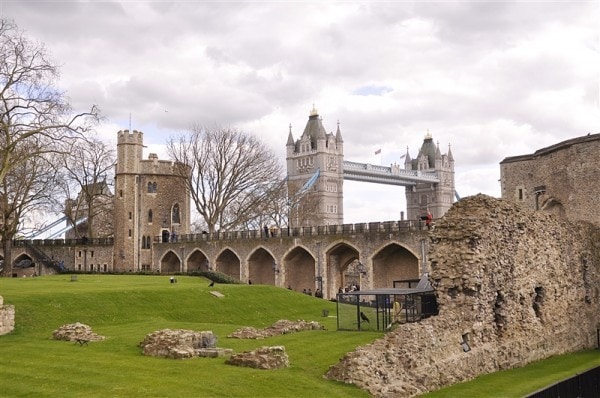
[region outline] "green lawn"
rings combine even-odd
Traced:
[[[582,352],[553,357],[545,360],[532,363],[522,368],[508,370],[480,376],[472,381],[454,385],[423,396],[429,398],[479,397],[522,397],[544,388],[557,382],[600,365],[600,350],[590,350]]]
[[[172,285],[166,276],[132,276],[78,275],[77,282],[71,282],[70,274],[32,278],[0,278],[0,293],[5,303],[14,305],[16,310],[15,332],[0,337],[0,396],[73,397],[89,396],[134,397],[248,397],[252,396],[273,397],[368,397],[368,393],[353,386],[324,379],[322,375],[346,353],[381,336],[378,332],[337,332],[335,317],[322,318],[322,310],[328,308],[330,315],[335,315],[335,303],[272,286],[218,284],[210,289],[206,278],[178,276],[178,283]],[[290,368],[277,370],[257,370],[226,365],[223,358],[200,358],[176,360],[143,356],[138,345],[148,333],[165,328],[178,328],[213,331],[218,337],[217,346],[240,352],[267,345],[284,345],[290,360]],[[243,326],[266,327],[280,319],[317,321],[326,326],[327,330],[302,332],[260,340],[244,340],[227,338],[228,334]],[[75,322],[88,323],[96,333],[106,336],[106,340],[81,347],[70,342],[52,340],[52,331],[65,324]],[[208,293],[212,290],[220,291],[225,297],[217,298]]]
[[[369,397],[368,393],[353,386],[324,379],[323,374],[347,352],[381,337],[382,333],[369,330],[361,332],[336,332],[336,304],[285,289],[260,285],[217,285],[210,289],[205,278],[179,276],[177,284],[170,284],[167,276],[133,276],[79,275],[74,283],[69,274],[33,278],[0,278],[0,295],[16,308],[16,327],[14,332],[0,337],[0,397],[255,397]],[[223,358],[200,358],[176,360],[143,356],[138,345],[148,333],[164,328],[214,331],[218,338],[217,346],[240,352],[267,345],[284,345],[290,360],[290,368],[277,370],[257,370],[226,365]],[[427,395],[431,397],[521,397],[544,386],[600,364],[600,351],[594,350],[539,362],[525,368],[491,374]],[[327,330],[302,332],[258,340],[231,339],[226,336],[242,326],[267,327],[279,319],[319,321]],[[80,347],[70,342],[52,340],[52,331],[65,324],[79,322],[90,325],[96,333],[106,336],[106,340]],[[341,311],[354,311],[346,318],[355,319],[356,307],[343,305]],[[225,296],[217,298],[209,294],[214,289]],[[323,308],[329,310],[330,317],[322,317]]]

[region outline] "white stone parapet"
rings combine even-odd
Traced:
[[[351,180],[370,182],[377,180],[385,179],[396,185],[413,185],[419,182],[429,182],[436,183],[440,182],[439,178],[436,172],[425,172],[418,170],[410,170],[402,169],[398,166],[383,166],[347,161],[343,161],[344,173],[344,178]]]

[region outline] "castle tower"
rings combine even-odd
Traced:
[[[114,238],[113,267],[115,271],[130,271],[137,270],[135,260],[139,255],[137,242],[139,229],[135,228],[139,204],[139,166],[143,152],[143,133],[136,131],[118,131],[117,144],[117,161],[115,175],[114,218]]]
[[[447,154],[442,154],[438,145],[434,144],[431,134],[428,132],[425,137],[422,145],[416,158],[412,160],[408,152],[408,148],[405,160],[405,169],[436,173],[440,181],[439,183],[417,183],[414,187],[406,187],[407,216],[409,220],[413,220],[427,214],[428,209],[434,218],[442,217],[453,204],[455,193],[454,164],[454,159],[449,146]]]
[[[305,128],[300,138],[294,141],[290,125],[286,149],[288,184],[288,191],[290,195],[290,225],[294,227],[305,226],[339,224],[343,223],[343,141],[339,125],[335,134],[326,132],[317,110],[313,107]]]
[[[115,271],[141,271],[182,272],[186,269],[162,269],[158,259],[152,258],[152,246],[156,243],[177,240],[178,236],[188,234],[190,226],[190,195],[180,174],[181,166],[172,162],[159,160],[157,154],[150,154],[147,160],[142,159],[143,151],[143,133],[136,131],[130,132],[126,130],[118,133],[114,205],[114,251],[113,266]]]

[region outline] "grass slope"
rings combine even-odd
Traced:
[[[367,393],[353,386],[323,379],[323,374],[346,353],[381,336],[378,332],[336,332],[336,318],[321,318],[323,308],[335,315],[335,303],[272,286],[250,285],[217,285],[210,289],[206,278],[178,277],[178,284],[170,284],[166,276],[134,276],[78,275],[78,281],[71,283],[69,274],[34,278],[0,278],[0,293],[5,303],[14,305],[16,312],[16,331],[0,337],[0,397],[107,397],[368,397]],[[266,345],[284,345],[290,359],[290,368],[268,371],[224,365],[224,358],[175,360],[142,356],[138,345],[148,333],[164,328],[202,330],[212,330],[218,337],[218,346],[240,352]],[[600,350],[592,350],[537,362],[523,368],[494,373],[426,395],[432,397],[519,397],[600,364]],[[242,326],[265,327],[280,319],[315,320],[326,326],[327,330],[302,332],[260,340],[230,339],[226,336]],[[106,340],[81,347],[72,343],[51,339],[52,331],[65,324],[79,322],[90,325],[96,333],[106,336]],[[225,297],[217,299],[208,292],[220,291]]]
[[[274,397],[367,397],[367,393],[353,386],[324,379],[322,375],[346,353],[381,336],[378,332],[336,332],[336,318],[321,318],[323,308],[335,315],[335,303],[272,286],[250,285],[217,285],[210,289],[206,278],[178,277],[178,283],[170,284],[167,276],[132,276],[78,275],[78,281],[72,283],[68,274],[33,278],[0,279],[0,291],[5,303],[15,305],[15,331],[0,338],[0,383],[3,397],[20,396],[54,397],[106,396],[119,397],[242,397],[251,396]],[[148,333],[164,328],[202,330],[212,330],[218,337],[218,346],[240,352],[266,345],[284,345],[290,360],[290,368],[268,371],[224,365],[224,358],[202,358],[175,360],[142,356],[138,345]],[[303,332],[260,340],[231,339],[226,336],[242,326],[266,327],[280,319],[314,320],[324,324],[328,330]],[[81,347],[72,343],[51,339],[52,332],[63,324],[80,322],[90,325],[95,333],[106,336],[106,340]],[[214,289],[225,296],[217,298],[209,294]]]

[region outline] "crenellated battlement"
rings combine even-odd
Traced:
[[[175,162],[167,160],[159,160],[155,154],[150,154],[149,159],[143,160],[140,163],[140,170],[139,170],[141,174],[166,175],[177,175],[177,171],[175,167],[176,166]]]
[[[142,145],[143,141],[143,132],[135,130],[134,129],[132,133],[128,130],[119,130],[118,133],[118,144],[137,144]]]

